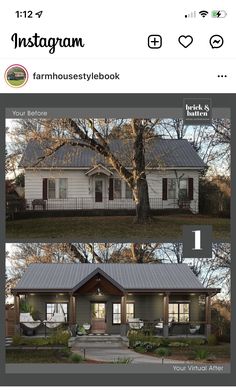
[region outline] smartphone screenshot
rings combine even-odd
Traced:
[[[235,249],[231,239],[235,231],[233,189],[235,189],[234,160],[236,116],[235,4],[228,1],[182,1],[110,2],[106,0],[81,2],[54,3],[43,0],[38,3],[25,0],[2,5],[0,20],[2,28],[0,73],[1,219],[0,369],[2,386],[64,386],[90,386],[91,390],[99,386],[142,386],[169,386],[171,390],[178,386],[235,386],[235,309],[232,305],[236,295],[234,283],[235,266],[231,259]]]

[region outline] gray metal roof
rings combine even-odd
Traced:
[[[31,264],[21,279],[16,286],[16,290],[48,290],[71,290],[91,273],[100,268],[104,272],[126,290],[133,290],[166,289],[199,290],[204,288],[198,279],[191,270],[188,265],[184,264]]]
[[[31,140],[28,144],[21,160],[19,167],[27,168],[38,166],[36,167],[75,168],[87,168],[99,163],[106,164],[105,159],[98,153],[85,146],[73,146],[69,144],[64,145],[51,155],[47,154],[45,158],[39,162],[39,158],[45,156],[45,151],[48,147],[48,144],[39,142],[35,140]],[[146,164],[150,167],[185,167],[190,168],[192,167],[202,169],[206,166],[192,146],[186,139],[161,139],[155,138],[147,141],[145,145]],[[109,145],[114,155],[118,157],[126,167],[130,167],[132,160],[132,143],[128,140],[112,140]]]

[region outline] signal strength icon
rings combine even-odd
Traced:
[[[203,10],[198,13],[204,18],[208,15],[208,11]]]
[[[196,18],[196,11],[194,11],[188,14],[185,14],[185,18]]]

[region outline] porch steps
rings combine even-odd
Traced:
[[[128,345],[128,339],[129,338],[118,335],[113,335],[115,336],[109,335],[106,336],[102,335],[91,335],[86,336],[79,336],[75,337],[73,341],[71,341],[71,346],[73,349],[76,348],[116,348],[127,347]]]
[[[12,337],[5,337],[5,347],[10,347],[11,346],[13,341]]]

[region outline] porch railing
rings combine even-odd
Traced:
[[[205,335],[205,329],[206,321],[192,321],[188,322],[169,322],[168,327],[168,336],[175,336],[182,335],[186,336],[201,335]],[[141,332],[146,335],[157,335],[164,336],[164,325],[162,320],[157,320],[153,321],[140,319],[140,323],[142,327],[138,327],[134,328],[134,326],[137,322],[137,319],[133,322],[131,321],[127,322],[128,328],[130,330],[135,329]],[[159,327],[155,326],[159,325]],[[161,326],[162,323],[162,328]]]
[[[32,326],[35,325],[36,321],[32,322],[28,321],[24,322],[19,322],[19,326],[20,336],[22,333],[31,334],[35,334],[35,331],[41,330],[41,332],[43,331],[45,337],[48,335],[50,335],[50,329],[52,333],[52,331],[58,329],[59,326],[64,326],[67,328],[70,326],[69,322],[49,321],[43,321],[34,328],[26,326],[28,325],[26,324],[32,324]],[[54,326],[55,324],[55,327],[51,328],[49,328],[46,326],[53,323]]]
[[[8,209],[14,209],[14,211],[23,210],[29,211],[60,210],[89,210],[100,209],[111,210],[122,209],[131,210],[135,209],[135,203],[133,199],[123,198],[118,198],[111,200],[105,197],[99,202],[93,197],[76,197],[78,198],[55,199],[51,199],[45,200],[38,198],[29,198],[25,200],[25,203],[20,202],[18,206],[18,201],[14,201],[14,205],[10,203],[7,205]],[[149,200],[151,209],[155,210],[170,209],[178,209],[189,210],[193,212],[193,213],[197,213],[198,204],[196,200],[188,201],[188,200],[180,202],[178,199],[164,200],[160,198],[156,198],[150,197]]]

